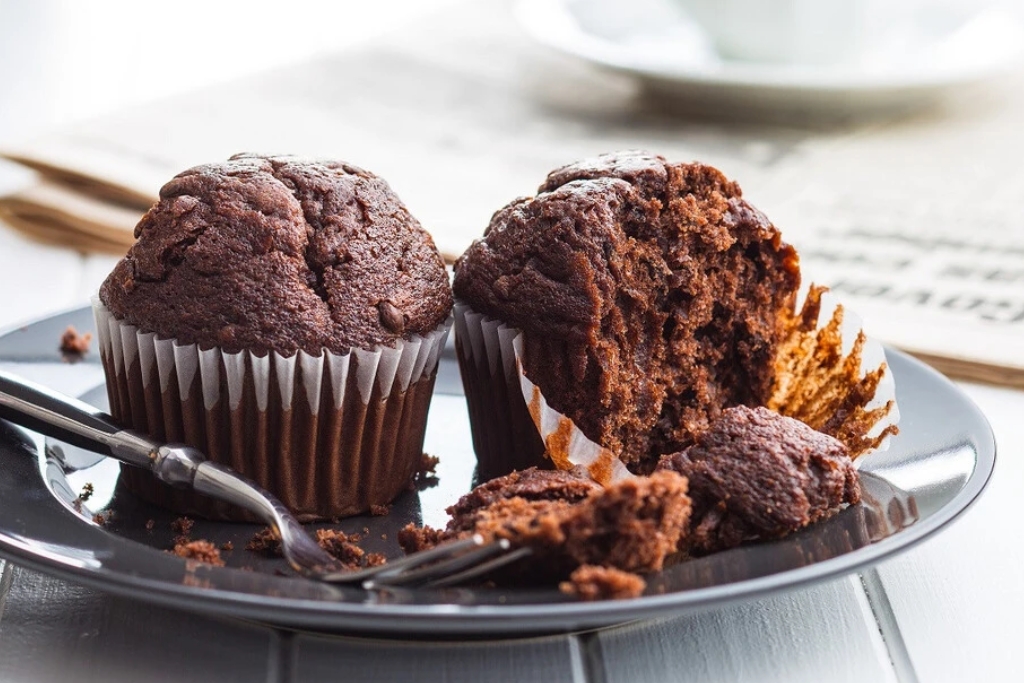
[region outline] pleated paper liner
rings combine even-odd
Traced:
[[[825,287],[810,285],[801,307],[792,310],[784,320],[785,334],[775,361],[775,389],[766,406],[783,415],[797,419],[843,442],[855,460],[874,451],[888,449],[888,438],[898,432],[899,410],[896,401],[895,381],[887,363],[883,346],[865,335],[861,318],[842,305]]]
[[[887,438],[896,432],[899,414],[895,399],[895,386],[882,346],[864,335],[860,319],[835,301],[825,288],[812,286],[806,291],[802,305],[785,314],[783,339],[775,362],[776,386],[767,407],[844,441],[854,458],[887,447]],[[466,392],[481,478],[487,478],[536,465],[567,469],[579,465],[586,467],[594,479],[606,485],[631,475],[614,453],[593,442],[567,417],[549,406],[539,387],[527,377],[521,365],[522,332],[472,310],[467,304],[456,302],[456,345]]]
[[[550,466],[543,455],[545,446],[523,399],[515,355],[511,350],[511,342],[518,331],[474,311],[467,305],[457,302],[455,306],[455,344],[467,401],[474,449],[478,459],[477,479],[486,480],[514,471],[534,466]]]
[[[421,460],[426,421],[439,360],[450,325],[450,319],[427,335],[399,341],[394,348],[356,349],[341,355],[325,351],[317,357],[300,351],[290,357],[272,353],[262,357],[247,351],[232,353],[158,337],[116,319],[97,298],[92,299],[112,415],[127,426],[164,441],[186,443],[200,449],[210,460],[233,467],[279,497],[302,521],[342,517],[366,511],[373,505],[386,505],[407,487]],[[142,470],[125,466],[120,480],[132,492],[145,500],[184,514],[227,520],[252,520],[250,516],[237,508],[190,492],[170,488]]]

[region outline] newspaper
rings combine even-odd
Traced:
[[[451,259],[484,230],[493,212],[517,196],[532,194],[552,167],[613,149],[646,148],[678,161],[700,160],[717,166],[743,186],[747,197],[767,214],[800,251],[806,279],[832,286],[866,321],[870,334],[918,355],[953,375],[1024,387],[1024,174],[1017,161],[1024,157],[1024,82],[1019,74],[1008,76],[1005,84],[943,109],[896,121],[812,126],[725,122],[685,117],[645,94],[637,82],[540,49],[517,29],[510,12],[491,3],[468,3],[376,44],[108,116],[6,151],[9,156],[38,169],[49,183],[61,182],[74,191],[117,203],[121,240],[108,230],[87,243],[122,249],[130,242],[128,212],[138,213],[166,179],[191,165],[222,159],[236,152],[292,153],[346,159],[386,178]],[[21,195],[58,197],[29,190]],[[46,232],[52,240],[60,222]],[[98,223],[82,221],[80,231]],[[18,224],[31,232],[31,220]]]
[[[1024,388],[1024,170],[1018,160],[1024,157],[1024,80],[1017,74],[1001,88],[1002,98],[987,102],[961,101],[940,114],[933,113],[863,130],[825,143],[811,144],[782,165],[768,192],[771,216],[800,251],[806,277],[829,285],[864,318],[870,333],[918,356],[951,375]]]
[[[86,177],[106,176],[123,188],[155,197],[161,182],[191,165],[222,159],[236,152],[289,153],[341,158],[385,177],[446,253],[459,254],[486,226],[493,212],[516,197],[534,193],[549,170],[573,160],[620,148],[647,148],[679,160],[699,159],[718,165],[738,179],[758,177],[811,134],[801,129],[777,129],[766,135],[764,128],[682,120],[641,97],[633,79],[610,75],[542,49],[520,32],[508,7],[492,3],[466,3],[416,28],[375,42],[373,46],[337,54],[107,116],[4,152],[45,171],[46,161],[60,155],[59,166],[80,164]]]

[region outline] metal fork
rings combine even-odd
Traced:
[[[335,583],[359,584],[368,589],[403,586],[450,586],[477,578],[528,555],[531,551],[525,547],[514,548],[504,539],[488,541],[478,535],[445,543],[380,566],[354,571],[347,569],[318,545],[282,503],[254,482],[225,466],[207,461],[200,451],[187,445],[160,443],[143,434],[122,428],[108,415],[89,405],[4,372],[0,372],[0,417],[70,444],[105,454],[127,464],[149,470],[160,480],[172,486],[186,488],[239,506],[255,514],[275,531],[281,542],[283,555],[293,569],[311,579]]]

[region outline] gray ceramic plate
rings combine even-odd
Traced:
[[[258,526],[197,522],[192,537],[232,543],[235,549],[225,553],[229,567],[217,568],[184,561],[164,551],[171,545],[173,515],[148,506],[117,487],[118,465],[102,457],[51,443],[0,421],[0,554],[35,569],[115,593],[184,609],[250,618],[292,627],[394,634],[464,634],[529,633],[590,628],[708,607],[794,588],[863,569],[909,547],[943,528],[975,500],[991,476],[995,454],[993,435],[983,415],[952,383],[913,359],[892,350],[888,355],[897,381],[902,430],[887,452],[872,455],[863,461],[865,501],[782,541],[752,545],[670,567],[648,578],[647,592],[638,599],[588,603],[571,601],[554,590],[447,589],[374,592],[323,585],[289,575],[282,561],[261,557],[243,548]],[[340,527],[365,534],[365,549],[397,556],[396,532],[408,522],[444,524],[444,508],[472,486],[474,463],[465,408],[452,349],[444,357],[429,421],[426,450],[441,457],[436,480],[426,481],[397,500],[388,516],[346,519]],[[0,363],[6,369],[66,392],[91,387],[84,398],[103,407],[102,371],[93,356],[73,364],[62,363],[56,348],[60,333],[71,323],[81,331],[93,329],[91,314],[83,308],[0,335]],[[84,506],[73,503],[87,482],[96,490]],[[103,526],[92,521],[96,512],[110,518]]]

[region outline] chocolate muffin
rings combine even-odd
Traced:
[[[136,243],[101,286],[96,306],[112,413],[127,425],[166,440],[186,442],[257,481],[305,519],[338,517],[390,502],[407,484],[419,463],[428,405],[453,301],[444,264],[430,237],[382,179],[349,163],[239,154],[224,163],[199,166],[179,174],[161,189],[160,198],[136,227]],[[125,484],[139,494],[185,513],[235,518],[234,509],[166,489],[141,471],[125,470]]]
[[[726,409],[686,451],[662,457],[657,470],[675,472],[688,478],[693,511],[690,531],[681,537],[681,549],[693,555],[701,555],[729,548],[748,540],[777,538],[798,530],[832,513],[845,504],[856,504],[860,499],[859,479],[846,445],[836,439],[814,430],[798,420],[782,416],[767,409],[740,406]]]
[[[485,233],[456,263],[454,286],[457,302],[457,341],[481,470],[489,474],[543,462],[543,446],[522,399],[515,363],[497,362],[481,350],[498,342],[477,343],[472,337],[488,334],[475,329],[496,323],[522,333],[522,368],[552,408],[568,417],[589,439],[614,452],[633,472],[651,472],[661,455],[684,449],[728,406],[765,404],[773,390],[775,356],[782,333],[782,312],[790,310],[799,281],[798,257],[769,220],[743,199],[740,188],[714,168],[697,163],[668,163],[663,157],[642,152],[621,152],[586,160],[553,171],[534,197],[517,199],[494,215]]]
[[[294,158],[236,155],[225,163],[198,166],[177,176],[161,189],[159,202],[145,215],[135,230],[137,242],[103,283],[99,297],[115,317],[159,336],[235,352],[294,354],[298,349],[315,356],[326,350],[340,354],[430,332],[448,317],[453,302],[444,266],[432,240],[381,177],[342,162],[316,162]]]

